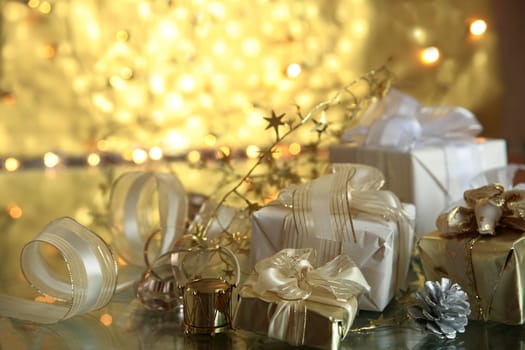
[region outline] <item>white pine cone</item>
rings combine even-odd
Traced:
[[[412,298],[413,304],[408,307],[408,313],[416,322],[441,338],[446,338],[451,339],[455,338],[457,333],[463,333],[468,322],[468,317],[470,313],[470,306],[467,295],[457,283],[452,284],[450,280],[442,277],[441,282],[426,281],[424,287],[424,291],[413,293]]]

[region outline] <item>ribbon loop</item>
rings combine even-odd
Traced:
[[[117,264],[109,248],[101,238],[72,219],[65,217],[56,220],[47,225],[36,237],[24,247],[21,256],[21,269],[28,282],[35,288],[44,294],[68,304],[67,306],[56,304],[47,304],[1,296],[0,301],[0,315],[44,323],[54,323],[84,313],[101,308],[109,302],[115,291],[117,284]],[[66,264],[69,281],[65,281],[46,260],[40,249],[43,244],[51,245],[58,250]]]
[[[174,174],[165,173],[129,172],[120,176],[113,185],[110,201],[109,212],[110,227],[113,235],[113,243],[120,256],[133,265],[145,266],[143,259],[143,252],[146,241],[153,231],[159,228],[161,229],[161,242],[157,255],[161,255],[172,249],[176,240],[185,230],[185,220],[188,213],[188,200],[182,184]]]
[[[367,110],[362,119],[362,127],[346,131],[341,140],[348,142],[356,142],[371,147],[391,147],[404,152],[411,150],[419,144],[439,141],[444,139],[469,138],[476,136],[482,131],[482,127],[473,113],[464,108],[455,106],[421,106],[416,99],[392,88],[383,99],[379,100]]]

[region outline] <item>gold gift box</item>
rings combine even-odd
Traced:
[[[438,280],[442,277],[447,277],[456,282],[468,293],[472,311],[470,318],[475,320],[494,321],[512,325],[524,324],[525,317],[525,232],[504,228],[498,228],[496,236],[480,235],[476,232],[464,234],[452,237],[442,237],[437,231],[422,237],[418,242],[418,246],[424,273],[427,280]]]
[[[338,349],[340,343],[344,338],[353,322],[358,309],[358,303],[357,298],[352,298],[348,303],[348,308],[354,310],[350,318],[347,317],[348,313],[343,308],[309,301],[305,301],[307,308],[304,335],[300,345],[326,349]],[[240,296],[233,322],[233,328],[244,330],[267,336],[270,323],[270,318],[278,307],[277,303],[269,300],[264,300],[243,289]],[[286,332],[286,339],[280,339],[288,342],[295,337],[293,323],[298,321],[294,319],[292,314]]]

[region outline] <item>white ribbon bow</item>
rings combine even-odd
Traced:
[[[313,249],[284,249],[271,257],[263,259],[256,264],[254,270],[245,283],[244,287],[250,288],[255,295],[264,299],[269,299],[278,303],[277,308],[270,317],[268,335],[275,338],[284,339],[295,345],[303,344],[306,319],[306,301],[344,308],[347,312],[346,318],[350,318],[349,312],[357,312],[349,307],[348,303],[351,298],[358,298],[361,294],[370,290],[369,286],[361,272],[354,262],[346,255],[340,255],[319,268],[314,268],[310,260],[314,251]],[[345,322],[346,328],[343,334],[345,335],[351,325]]]
[[[417,146],[417,144],[435,142],[443,139],[464,138],[474,137],[482,131],[482,127],[472,112],[464,108],[455,106],[421,106],[416,99],[392,88],[387,95],[369,108],[361,120],[362,126],[346,131],[341,138],[345,142],[356,142],[371,147],[391,147],[403,151],[407,151]]]

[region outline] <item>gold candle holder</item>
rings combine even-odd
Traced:
[[[197,278],[189,279],[183,286],[179,286],[183,301],[184,319],[184,329],[185,333],[190,335],[205,334],[213,335],[219,333],[224,332],[231,328],[232,318],[232,296],[233,288],[239,283],[240,275],[240,266],[237,258],[233,252],[229,249],[224,247],[210,247],[191,250],[188,254],[205,252],[212,253],[225,253],[231,260],[235,267],[235,282],[232,284],[221,277],[215,278]]]
[[[190,282],[183,288],[184,324],[186,334],[214,334],[223,332],[231,328],[232,314],[232,301],[231,303],[232,291],[234,286],[219,278],[206,278],[204,279],[197,279]]]

